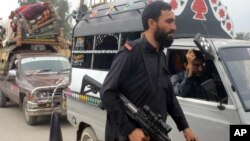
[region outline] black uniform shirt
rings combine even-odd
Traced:
[[[184,115],[176,98],[173,93],[168,71],[166,65],[166,57],[161,48],[159,52],[144,38],[142,38],[129,43],[130,45],[120,50],[116,56],[113,62],[110,70],[104,82],[103,86],[101,90],[101,97],[103,104],[106,109],[108,113],[106,127],[106,137],[109,131],[113,134],[121,134],[126,136],[134,129],[138,126],[129,118],[121,107],[118,98],[118,94],[121,93],[126,97],[134,104],[140,108],[144,105],[149,105],[153,112],[157,114],[161,114],[164,120],[166,120],[168,112],[172,117],[176,123],[179,130],[182,130],[188,127],[188,125]]]

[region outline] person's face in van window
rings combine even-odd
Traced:
[[[193,70],[195,75],[197,76],[201,76],[203,72],[204,68],[204,61],[199,59],[195,59],[192,65],[193,65]]]
[[[171,11],[166,10],[162,10],[160,16],[156,22],[157,27],[156,28],[154,35],[156,40],[157,40],[160,45],[167,47],[171,46],[171,45],[173,41],[173,35],[176,29],[175,20],[175,16],[173,12]]]
[[[204,67],[205,65],[204,60],[200,59],[194,59],[190,65],[188,67],[188,63],[184,63],[184,65],[186,69],[187,70],[188,70],[192,71],[195,76],[199,76],[198,77],[203,75]]]

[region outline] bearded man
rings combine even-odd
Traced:
[[[164,47],[169,47],[173,41],[173,34],[176,30],[175,17],[170,5],[161,1],[156,1],[145,7],[142,16],[142,21],[144,29],[144,37],[134,41],[125,43],[124,47],[118,53],[113,61],[111,68],[105,79],[101,92],[101,99],[107,112],[106,130],[105,139],[107,141],[157,141],[152,137],[147,136],[136,122],[128,116],[122,107],[119,97],[119,93],[121,93],[135,105],[140,108],[147,104],[154,113],[161,115],[164,121],[166,120],[168,113],[173,118],[179,130],[183,131],[186,141],[198,141],[198,139],[189,127],[182,110],[174,94],[166,64],[166,57],[163,51]]]

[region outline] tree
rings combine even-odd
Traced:
[[[249,32],[245,34],[245,40],[250,40],[250,32]]]
[[[241,33],[236,33],[236,39],[243,40],[244,40],[244,33],[240,32]]]
[[[244,32],[240,32],[236,34],[236,39],[243,40],[250,40],[250,32],[246,33]]]
[[[69,9],[68,0],[19,0],[19,4],[21,5],[29,3],[34,3],[40,1],[44,2],[51,1],[52,4],[55,8],[57,12],[60,17],[61,22],[60,23],[61,25],[60,26],[64,28],[64,34],[66,39],[70,39],[71,37],[70,32],[71,34],[72,27],[70,18],[67,18],[70,16]]]

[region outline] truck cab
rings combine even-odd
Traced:
[[[250,45],[249,41],[241,41],[232,39],[233,31],[233,25],[224,5],[220,1],[212,2],[208,0],[204,0],[202,4],[206,9],[206,14],[196,10],[197,1],[176,1],[176,3],[166,0],[171,4],[175,13],[177,29],[174,42],[171,47],[165,49],[168,69],[171,76],[184,70],[182,61],[187,51],[192,48],[202,53],[205,58],[206,75],[211,78],[202,85],[211,99],[207,99],[191,98],[176,96],[182,108],[190,126],[198,136],[200,140],[207,141],[212,140],[229,141],[229,129],[231,124],[249,124],[250,120],[248,105],[249,85],[249,64],[250,55],[249,51]],[[102,84],[110,68],[114,56],[123,46],[125,42],[139,38],[143,35],[143,29],[141,21],[141,14],[144,8],[148,3],[144,1],[132,0],[134,1],[118,1],[111,4],[105,4],[95,7],[88,11],[76,25],[73,31],[74,35],[71,59],[72,69],[69,88],[63,92],[67,98],[67,117],[69,122],[78,129],[77,133],[77,140],[84,141],[89,140],[104,140],[106,115],[106,111],[99,108],[101,102],[99,93],[95,93],[88,91],[89,87],[84,87],[82,81],[83,78],[86,74]],[[184,140],[183,136],[178,130],[172,119],[169,116],[167,122],[173,129],[169,135],[172,140]],[[193,41],[198,33],[202,33],[206,38],[210,46],[199,46]],[[224,10],[225,18],[218,14],[220,10]],[[109,43],[105,43],[107,39]]]

